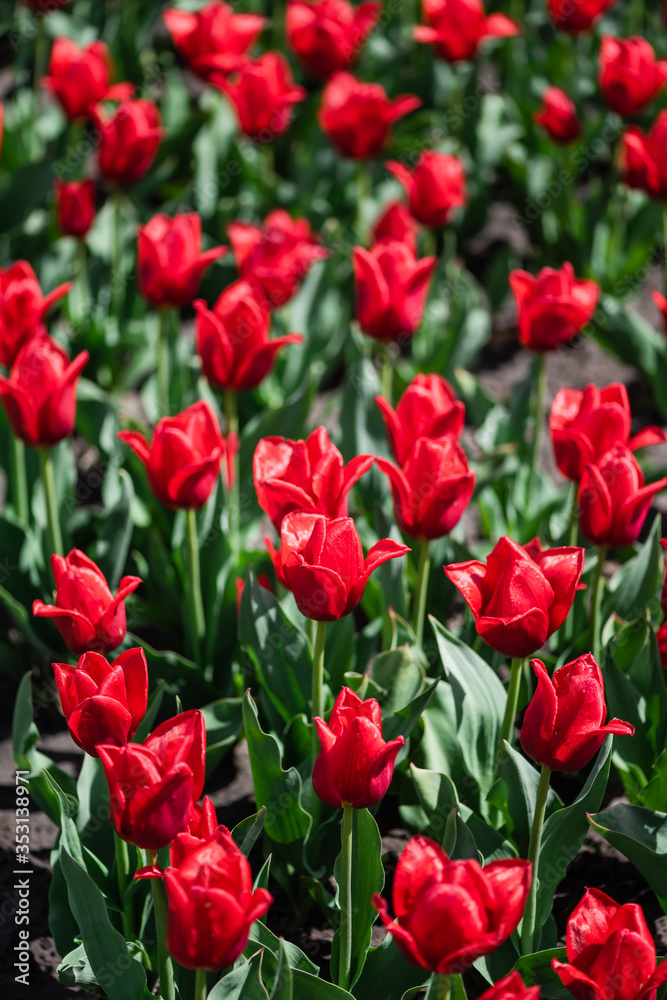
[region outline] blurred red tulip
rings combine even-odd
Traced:
[[[212,73],[222,73],[229,72],[238,66],[244,55],[257,38],[266,23],[266,19],[256,14],[246,13],[234,13],[233,7],[219,0],[214,0],[196,11],[189,11],[177,9],[167,9],[162,15],[176,49],[192,71],[203,79],[208,80]]]
[[[543,268],[537,276],[518,270],[510,273],[510,283],[517,305],[520,342],[526,347],[535,351],[551,351],[570,341],[591,319],[596,309],[600,294],[600,288],[594,281],[575,278],[573,266],[568,261],[558,270],[547,267]]]
[[[416,236],[418,227],[416,221],[406,206],[401,202],[392,202],[385,209],[375,223],[371,232],[371,236],[374,243],[389,242],[397,241],[405,244],[415,257],[417,252]]]
[[[341,155],[348,158],[363,159],[377,155],[389,140],[393,122],[421,106],[421,99],[413,95],[402,95],[392,101],[382,86],[376,83],[362,83],[351,74],[341,71],[333,75],[324,88],[318,119],[321,127]]]
[[[599,84],[606,102],[611,109],[623,116],[634,115],[643,109],[667,83],[667,60],[656,60],[654,49],[645,38],[635,36],[625,39],[608,36],[602,36],[599,58]]]
[[[412,173],[402,163],[391,160],[384,165],[400,181],[408,196],[411,213],[419,222],[428,227],[439,228],[447,224],[456,210],[467,203],[466,176],[461,160],[456,156],[429,151],[424,151],[420,156]]]
[[[95,218],[96,212],[95,200],[96,196],[95,182],[91,179],[80,181],[65,182],[57,177],[54,183],[56,211],[56,218],[59,229],[66,235],[82,240],[88,232]]]
[[[437,258],[428,256],[419,260],[405,243],[383,241],[374,245],[370,251],[360,247],[354,247],[352,258],[356,291],[356,314],[362,331],[367,335],[381,342],[390,342],[413,335],[421,323],[428,293],[429,284],[437,263]]]
[[[211,75],[211,81],[225,93],[234,105],[241,130],[246,136],[263,144],[270,143],[287,130],[292,118],[293,105],[303,100],[308,95],[304,88],[294,83],[289,63],[280,52],[267,52],[255,60],[245,60],[228,76]]]
[[[583,130],[574,104],[570,97],[560,88],[553,86],[547,86],[542,95],[542,109],[532,114],[534,121],[543,127],[553,141],[561,145],[567,145],[576,141],[581,137]]]
[[[144,226],[138,229],[137,258],[139,292],[153,305],[159,308],[177,308],[190,304],[195,297],[201,276],[211,264],[228,252],[227,247],[218,247],[201,253],[202,229],[200,216],[194,212],[170,217],[164,214],[157,214]]]
[[[510,975],[504,978],[483,993],[478,1000],[540,1000],[540,987],[536,986],[526,987],[520,973],[513,971]]]
[[[376,24],[382,5],[378,0],[366,0],[355,7],[346,0],[318,0],[312,3],[301,0],[288,0],[286,11],[286,30],[287,40],[307,70],[319,80],[325,80],[338,70],[345,70],[350,66]]]
[[[583,536],[598,545],[621,547],[630,545],[637,540],[653,499],[667,484],[667,478],[660,479],[648,485],[644,485],[644,475],[629,447],[617,443],[594,463],[586,465],[579,484],[579,524]]]
[[[570,33],[577,33],[588,30],[596,19],[604,13],[616,0],[562,0],[547,0],[547,6],[549,18],[555,29]]]
[[[437,55],[442,59],[451,62],[474,59],[481,41],[491,37],[510,37],[520,34],[519,26],[503,14],[497,13],[486,16],[482,0],[422,0],[423,16],[429,26],[418,26],[414,28],[414,38],[420,43],[434,44]]]
[[[655,304],[660,311],[665,334],[667,337],[667,298],[657,291],[653,291],[650,293]]]
[[[61,285],[44,297],[34,270],[27,261],[20,260],[5,270],[0,269],[0,364],[11,367],[23,345],[38,332],[43,330],[41,323],[48,309],[72,288],[71,281]]]
[[[624,182],[630,187],[642,190],[655,199],[662,201],[667,200],[667,110],[663,110],[658,115],[649,133],[645,134],[636,126],[629,127],[622,137],[620,156],[620,161]]]
[[[81,49],[69,38],[59,37],[54,40],[51,52],[48,76],[42,79],[41,84],[52,92],[71,121],[89,116],[96,105],[104,99],[126,99],[132,96],[133,86],[128,83],[122,83],[110,88],[109,79],[113,69],[107,46],[102,41],[95,41]]]
[[[99,167],[101,175],[108,184],[123,187],[131,186],[138,181],[147,173],[156,157],[158,148],[164,135],[159,110],[156,104],[149,100],[139,99],[122,101],[113,114],[108,115],[98,107],[95,111],[96,122],[100,134],[99,157]]]
[[[463,431],[465,415],[465,405],[456,399],[454,392],[448,382],[438,374],[419,374],[408,385],[394,410],[383,396],[377,395],[374,400],[381,412],[392,453],[399,465],[403,465],[418,438],[436,439],[448,436],[455,441],[459,440]]]

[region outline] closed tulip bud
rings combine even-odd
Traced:
[[[581,137],[583,129],[574,104],[570,97],[560,88],[553,86],[547,86],[542,95],[542,109],[533,114],[534,121],[541,126],[555,143],[562,145],[571,144]]]
[[[520,973],[513,971],[510,975],[504,978],[482,994],[478,1000],[540,1000],[540,986],[526,987]]]
[[[50,338],[42,327],[20,350],[7,377],[0,375],[0,395],[15,436],[33,447],[50,447],[72,434],[76,413],[76,385],[89,356],[88,351],[82,351],[71,363],[66,351]]]
[[[580,481],[578,498],[579,504],[579,523],[583,536],[598,545],[621,547],[630,545],[637,540],[654,496],[667,485],[667,477],[645,486],[643,473],[629,447],[617,444],[594,463],[586,465]]]
[[[374,245],[369,251],[361,247],[354,247],[352,260],[355,279],[357,318],[363,333],[381,342],[391,342],[413,335],[421,323],[429,287],[437,262],[436,257],[426,257],[418,260],[406,243],[382,242]]]
[[[315,3],[298,0],[288,0],[286,12],[286,28],[287,40],[306,69],[319,80],[325,80],[338,70],[345,70],[351,65],[378,20],[381,4],[375,0],[367,0],[355,7],[346,0],[319,0]]]
[[[563,475],[574,481],[579,481],[587,464],[596,462],[615,444],[627,445],[631,451],[644,447],[661,443],[667,439],[661,428],[650,426],[630,438],[631,414],[630,405],[625,384],[613,383],[601,389],[590,383],[584,390],[562,389],[557,392],[550,411],[549,423],[557,466]]]
[[[416,241],[417,223],[407,207],[402,202],[391,202],[380,215],[371,232],[373,243],[392,242],[397,241],[405,244],[416,258],[417,246]]]
[[[564,622],[571,608],[584,565],[584,549],[576,547],[565,547],[543,550],[537,538],[524,547],[507,537],[502,537],[487,558],[486,565],[476,560],[444,567],[445,574],[464,597],[474,617],[477,631],[487,645],[506,656],[523,657],[537,651]]]
[[[66,294],[73,287],[71,282],[59,286],[48,295],[44,296],[34,271],[29,262],[20,260],[6,270],[0,269],[0,364],[11,367],[23,345],[42,329],[41,324],[46,313],[52,305]]]
[[[73,549],[65,558],[55,553],[51,557],[51,565],[56,587],[56,603],[52,607],[37,599],[33,604],[33,614],[37,617],[51,617],[70,651],[78,657],[89,651],[104,654],[118,647],[123,641],[126,631],[126,619],[124,601],[142,582],[139,577],[127,576],[121,579],[116,595],[112,595],[104,575],[97,565],[79,549]]]
[[[360,477],[371,467],[375,459],[372,455],[357,456],[346,465],[339,450],[331,443],[324,427],[319,427],[309,435],[308,439],[295,441],[279,437],[262,438],[256,447],[253,459],[253,477],[259,505],[270,518],[278,531],[285,516],[293,510],[310,510],[334,518],[347,516],[347,494]]]
[[[395,920],[391,919],[386,901],[377,894],[372,899],[383,923],[404,955],[413,965],[441,974],[460,972],[470,967],[476,959],[497,949],[515,930],[523,914],[531,882],[531,862],[524,860],[506,859],[495,861],[483,867],[475,860],[451,860],[436,842],[417,835],[408,842],[398,862],[394,876],[393,897]]]
[[[392,453],[399,465],[403,465],[418,438],[437,439],[450,436],[455,442],[459,440],[463,431],[465,416],[465,405],[456,399],[454,392],[448,382],[438,374],[420,374],[409,384],[394,410],[384,397],[376,396],[375,401],[381,412]]]
[[[192,71],[204,80],[208,80],[212,73],[223,73],[233,70],[257,38],[266,22],[265,18],[255,14],[245,13],[234,13],[233,7],[219,0],[214,0],[196,11],[169,9],[163,12],[163,18],[176,49]]]
[[[40,82],[52,92],[71,121],[89,116],[96,104],[105,99],[123,99],[131,97],[132,84],[125,83],[110,87],[109,79],[113,69],[107,46],[102,41],[95,41],[81,49],[68,38],[61,37],[55,39],[52,47],[49,66],[49,75]]]
[[[211,264],[228,252],[226,247],[218,247],[202,253],[201,219],[197,213],[187,213],[170,217],[160,213],[138,230],[137,255],[138,283],[140,292],[153,306],[165,308],[178,308],[190,304],[195,297],[201,277]]]
[[[366,584],[372,572],[386,561],[403,555],[410,551],[408,547],[391,539],[382,539],[374,545],[364,560],[360,539],[352,518],[342,517],[331,520],[323,514],[299,511],[286,515],[282,521],[280,550],[276,552],[269,540],[265,539],[279,579],[294,595],[298,609],[305,616],[317,621],[336,620],[352,612],[361,599]]]
[[[288,302],[297,291],[301,282],[315,261],[325,259],[329,252],[318,243],[317,235],[312,233],[309,221],[305,218],[292,219],[287,212],[277,208],[269,214],[261,226],[243,222],[231,222],[227,229],[236,265],[243,277],[259,286],[264,292],[271,309],[279,308]]]
[[[54,184],[56,209],[56,218],[59,229],[65,234],[80,240],[86,236],[95,218],[96,212],[95,200],[96,194],[95,182],[91,179],[80,181],[65,182],[57,178]]]
[[[517,305],[520,342],[528,349],[541,352],[553,350],[573,339],[591,319],[596,309],[600,294],[600,288],[594,281],[575,278],[573,266],[567,262],[559,269],[543,268],[537,276],[518,270],[510,273],[510,283]]]
[[[149,850],[158,850],[168,844],[180,833],[187,829],[193,814],[193,809],[203,790],[205,761],[205,729],[202,713],[192,709],[164,722],[141,744],[130,743],[122,747],[104,744],[97,747],[109,788],[109,807],[111,823],[117,834],[128,843]]]
[[[408,195],[410,210],[413,216],[426,227],[439,228],[447,224],[456,210],[467,203],[466,176],[462,161],[456,156],[426,150],[420,156],[412,172],[399,162],[391,160],[385,164],[387,168],[400,182]]]
[[[211,81],[225,93],[234,106],[241,131],[250,138],[264,144],[271,142],[287,130],[293,115],[293,106],[307,97],[306,89],[294,83],[289,63],[280,52],[268,52],[254,60],[245,60],[228,76],[212,75]]]
[[[641,907],[633,903],[620,905],[598,889],[588,889],[568,920],[566,936],[567,963],[552,959],[552,967],[569,993],[579,1000],[584,997],[593,1000],[654,1000],[657,990],[667,982],[667,961],[657,967],[655,943],[647,926]]]
[[[98,744],[125,745],[135,733],[146,712],[148,692],[148,672],[145,654],[142,648],[132,648],[124,652],[110,664],[99,652],[86,652],[80,658],[76,668],[64,663],[54,663],[53,667],[62,709],[71,735],[77,745],[92,756],[98,756],[96,748]]]
[[[538,681],[537,690],[526,710],[521,731],[521,744],[526,754],[538,764],[557,771],[574,772],[586,766],[597,752],[608,734],[634,735],[634,726],[615,718],[604,725],[607,713],[602,673],[594,657],[590,653],[581,656],[557,669],[551,678],[543,663],[537,659],[530,660]]]
[[[383,740],[380,704],[373,698],[363,701],[350,688],[344,687],[336,699],[328,725],[319,717],[314,718],[321,747],[313,767],[313,788],[320,799],[338,809],[346,805],[361,809],[374,805],[384,797],[391,782],[396,756],[406,742],[402,736],[388,742]]]
[[[402,95],[394,100],[390,99],[381,85],[376,83],[363,83],[347,72],[340,71],[333,74],[324,89],[318,119],[322,129],[342,156],[355,159],[364,159],[377,155],[389,140],[393,123],[422,105],[421,99],[413,95]]]
[[[414,37],[416,41],[434,45],[436,53],[440,58],[452,63],[464,60],[471,60],[476,56],[480,43],[488,38],[499,37],[510,37],[520,34],[519,26],[503,14],[497,13],[486,15],[482,0],[422,0],[423,14],[428,26],[418,26],[414,28]]]
[[[201,358],[203,371],[210,384],[219,389],[240,391],[256,388],[272,371],[278,353],[288,344],[303,342],[303,335],[295,334],[269,339],[271,321],[269,305],[262,289],[255,283],[242,279],[226,287],[210,311],[202,299],[194,302],[196,312],[195,325],[197,350]]]
[[[129,445],[146,467],[149,483],[156,497],[167,507],[193,509],[201,508],[209,499],[220,471],[225,445],[216,417],[207,402],[199,401],[174,417],[165,417],[157,422],[150,445],[141,433],[130,431],[119,432],[117,436]]]
[[[667,110],[663,110],[658,115],[649,133],[645,134],[637,126],[630,126],[622,137],[621,144],[620,159],[624,183],[630,187],[642,190],[656,200],[665,201],[667,197]]]
[[[107,115],[98,107],[95,112],[96,123],[100,134],[99,155],[99,171],[108,184],[120,187],[128,187],[140,180],[152,166],[164,134],[158,106],[149,99],[124,100],[111,115]]]
[[[647,106],[667,82],[667,60],[656,60],[654,49],[646,39],[636,36],[624,39],[603,35],[599,57],[599,83],[606,103],[614,111],[623,116],[634,115]]]
[[[570,0],[547,0],[548,15],[555,29],[573,34],[589,30],[596,19],[602,15],[616,0],[579,0],[575,3]]]

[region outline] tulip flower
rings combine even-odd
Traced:
[[[328,725],[322,718],[314,718],[321,747],[313,768],[313,788],[320,799],[338,809],[346,805],[359,809],[372,806],[384,797],[391,781],[396,757],[406,740],[401,736],[388,742],[383,740],[380,704],[373,697],[364,701],[348,688],[344,686],[336,699]]]
[[[656,630],[656,637],[661,665],[664,670],[667,670],[667,622],[665,622]]]
[[[253,459],[253,477],[259,505],[270,518],[279,532],[284,516],[293,511],[308,510],[326,515],[331,518],[347,517],[347,494],[352,487],[371,466],[375,460],[373,455],[356,456],[346,466],[339,450],[330,442],[326,429],[321,426],[312,432],[306,440],[295,441],[279,437],[262,438],[256,447]]]
[[[82,240],[88,232],[95,218],[96,212],[95,200],[96,196],[95,182],[91,179],[80,181],[65,182],[57,178],[54,183],[57,225],[63,234]]]
[[[408,94],[391,100],[382,86],[376,83],[363,83],[347,72],[340,71],[333,74],[324,89],[318,119],[321,127],[339,153],[346,158],[365,159],[377,155],[389,140],[392,126],[395,121],[421,106],[421,98]]]
[[[129,743],[122,747],[106,744],[98,745],[97,750],[103,765],[110,793],[109,807],[112,826],[118,835],[126,842],[148,850],[157,850],[167,845],[188,826],[196,803],[203,789],[205,760],[205,727],[201,711],[190,710],[164,722],[141,744]]]
[[[490,953],[500,946],[516,928],[522,916],[531,881],[531,864],[525,860],[507,859],[495,861],[483,867],[475,860],[451,860],[438,844],[422,836],[415,836],[408,842],[398,862],[394,876],[393,897],[395,920],[390,919],[387,902],[377,894],[372,899],[383,923],[404,955],[413,965],[442,974],[461,971],[470,967],[477,958]]]
[[[657,291],[653,291],[650,293],[655,304],[660,311],[665,334],[667,337],[667,298]]]
[[[653,1000],[657,990],[667,982],[667,961],[657,967],[655,944],[639,905],[632,903],[621,905],[598,889],[588,889],[569,917],[566,934],[567,963],[552,959],[552,966],[562,983],[575,998],[589,997],[593,1000]]]
[[[650,426],[630,438],[631,414],[630,405],[625,384],[613,383],[601,389],[590,383],[584,390],[570,389],[560,389],[555,396],[550,413],[549,422],[557,467],[565,477],[576,482],[580,480],[588,463],[596,463],[615,443],[626,446],[632,451],[644,447],[661,443],[667,439],[661,428]]]
[[[526,272],[518,270],[510,273],[510,283],[517,305],[520,342],[529,349],[540,352],[553,350],[570,341],[591,319],[596,309],[600,294],[600,288],[594,281],[575,278],[573,266],[567,262],[559,269],[543,268],[536,277]]]
[[[415,219],[425,226],[439,228],[447,224],[456,210],[467,203],[466,176],[462,161],[456,156],[430,151],[423,151],[420,156],[412,173],[399,161],[390,161],[385,164],[386,168],[399,180],[408,195],[410,210]]]
[[[52,305],[66,294],[72,287],[71,281],[61,285],[44,297],[33,268],[27,261],[20,260],[5,270],[0,269],[0,364],[12,367],[20,350],[41,328],[43,318]]]
[[[172,867],[180,867],[185,857],[208,841],[222,828],[218,822],[215,808],[210,798],[206,795],[200,804],[194,803],[191,818],[185,831],[178,833],[170,845],[170,859]]]
[[[154,306],[160,308],[177,308],[190,304],[195,296],[200,279],[208,267],[227,252],[226,247],[217,247],[205,252],[201,250],[202,237],[200,216],[194,212],[170,217],[164,214],[157,214],[144,226],[138,229],[137,257],[138,281],[140,293]]]
[[[292,119],[292,107],[307,96],[306,90],[294,83],[289,63],[280,52],[268,52],[253,61],[245,60],[229,75],[212,74],[211,81],[223,91],[234,106],[241,131],[250,138],[264,144],[271,142],[286,131]]]
[[[94,113],[100,136],[99,155],[99,171],[108,184],[120,187],[132,186],[145,175],[153,163],[164,134],[158,106],[150,100],[139,99],[122,101],[113,114],[109,116],[97,108]]]
[[[616,0],[578,0],[574,2],[570,0],[547,0],[547,8],[550,21],[556,29],[573,34],[589,30],[596,19],[602,15]]]
[[[416,242],[417,223],[407,207],[400,202],[391,202],[375,222],[371,234],[373,243],[392,242],[396,241],[406,244],[415,258],[417,250]]]
[[[199,401],[176,416],[161,419],[156,425],[150,445],[141,433],[130,431],[120,431],[117,436],[129,445],[146,467],[149,483],[156,497],[166,506],[175,508],[196,509],[202,507],[210,497],[220,470],[225,444],[216,418],[207,402]]]
[[[418,438],[427,438],[433,440],[444,437],[450,437],[455,441],[459,440],[463,431],[465,415],[465,405],[456,399],[454,392],[448,382],[438,374],[423,374],[419,373],[405,390],[395,409],[381,396],[376,396],[375,401],[381,412],[392,453],[399,465],[403,465]]]
[[[520,973],[514,971],[479,996],[479,1000],[540,1000],[540,987],[536,986],[526,987]]]
[[[381,342],[391,342],[414,334],[421,322],[431,279],[437,263],[437,257],[426,257],[418,260],[406,243],[390,242],[381,242],[374,245],[369,251],[361,247],[354,247],[352,261],[355,278],[357,318],[363,333]]]
[[[562,145],[571,144],[581,137],[583,130],[574,104],[570,97],[560,88],[553,86],[547,86],[542,95],[542,109],[533,114],[533,119],[537,124],[541,125],[555,143]]]
[[[650,132],[646,135],[636,126],[629,127],[622,138],[620,159],[624,182],[630,187],[642,190],[655,199],[663,201],[667,200],[667,161],[665,157],[667,146],[667,110],[663,110],[658,115]]]
[[[486,16],[482,0],[422,0],[423,13],[428,26],[418,26],[414,28],[413,34],[416,41],[434,45],[438,57],[449,62],[455,62],[473,59],[476,55],[481,42],[490,37],[510,37],[520,34],[519,26],[503,14],[497,13]]]
[[[290,300],[315,261],[325,259],[329,253],[318,242],[316,235],[312,233],[309,221],[305,218],[293,219],[283,209],[276,209],[269,214],[261,226],[239,221],[230,223],[227,229],[236,264],[242,276],[262,288],[272,309],[280,307]]]
[[[614,111],[623,116],[634,115],[646,107],[667,82],[667,60],[656,60],[654,49],[646,39],[636,35],[626,39],[603,36],[601,43],[599,58],[599,83],[606,103]]]
[[[266,297],[260,286],[243,278],[226,287],[210,311],[203,300],[196,300],[194,304],[196,312],[195,327],[197,350],[201,358],[203,371],[210,384],[218,389],[240,391],[256,388],[272,370],[278,353],[288,344],[304,342],[301,334],[290,334],[270,340],[270,308]]]
[[[110,87],[109,78],[113,69],[107,46],[102,41],[94,41],[81,50],[69,38],[59,37],[54,40],[51,52],[48,75],[40,83],[54,94],[68,118],[72,121],[90,116],[95,105],[106,99],[127,99],[132,95],[133,86],[127,82]]]
[[[121,579],[116,595],[112,595],[104,575],[97,565],[80,550],[74,549],[64,558],[56,553],[51,556],[51,565],[56,587],[55,605],[47,605],[38,599],[33,602],[33,614],[37,617],[51,617],[69,650],[78,657],[89,651],[104,654],[118,647],[123,641],[126,631],[126,619],[124,601],[142,582],[139,577],[127,576]]]
[[[233,7],[219,0],[214,0],[196,11],[189,11],[177,9],[167,9],[163,14],[163,18],[176,49],[192,71],[204,80],[208,80],[212,73],[228,72],[237,67],[242,58],[257,38],[266,23],[266,19],[256,14],[244,13],[234,13]]]
[[[148,692],[148,672],[145,654],[142,648],[132,648],[124,652],[110,664],[99,652],[85,652],[75,668],[65,663],[54,663],[53,667],[63,713],[72,737],[79,747],[92,756],[98,756],[96,748],[98,744],[125,745],[135,733],[146,712]]]
[[[297,0],[288,0],[286,11],[286,33],[288,42],[305,68],[317,79],[326,81],[335,71],[347,69],[352,63],[376,24],[382,5],[376,0],[367,0],[355,6],[345,0],[318,0],[314,3]]]

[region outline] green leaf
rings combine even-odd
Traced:
[[[227,974],[215,985],[208,995],[208,1000],[266,1000],[268,995],[261,979],[261,969],[263,953],[259,951],[245,963]]]
[[[383,716],[383,733],[385,741],[389,741],[401,735],[407,740],[428,706],[440,683],[440,679],[436,679],[407,706],[386,717]]]
[[[102,522],[102,529],[94,549],[92,556],[103,572],[112,591],[115,592],[125,567],[133,530],[131,510],[134,499],[134,489],[132,480],[126,470],[120,469],[118,473],[120,492],[115,504],[106,514]]]
[[[301,970],[293,970],[293,1000],[350,1000],[352,994],[334,985]]]
[[[527,986],[540,986],[542,1000],[564,1000],[571,997],[570,993],[562,984],[559,978],[553,970],[551,964],[553,959],[567,961],[566,949],[561,947],[541,951],[519,958],[514,967],[522,976]]]
[[[660,539],[662,534],[660,516],[656,515],[649,535],[637,554],[624,563],[612,576],[604,599],[602,618],[603,623],[613,613],[628,621],[642,616],[648,603],[655,595],[661,581]]]
[[[270,995],[270,1000],[292,1000],[293,994],[293,976],[289,964],[284,944],[281,939],[279,947],[278,960],[278,965]]]
[[[247,857],[263,829],[266,821],[267,811],[266,807],[264,805],[258,812],[237,824],[232,831],[232,836],[237,845]]]
[[[281,944],[286,954],[291,969],[306,972],[317,978],[320,969],[297,946],[276,936],[262,921],[258,920],[251,925],[249,943],[245,953],[252,954],[254,949],[258,945],[265,949],[264,966],[270,965],[269,956],[274,957],[273,974],[277,968],[277,962]]]
[[[621,803],[601,812],[588,817],[590,824],[610,843],[628,858],[643,875],[661,901],[664,909],[667,904],[667,814],[638,806]]]
[[[242,702],[240,698],[223,698],[206,705],[201,709],[204,719],[206,730],[206,743],[207,767],[212,767],[211,761],[217,764],[224,755],[236,742],[243,726]]]
[[[503,782],[506,795],[501,797],[494,793],[493,800],[502,809],[510,835],[517,846],[521,857],[527,856],[540,776],[540,771],[529,761],[514,749],[508,742],[504,740],[502,753],[496,770]],[[547,799],[547,816],[562,804],[555,792],[550,787]]]
[[[371,678],[380,689],[377,696],[385,716],[406,708],[421,691],[424,684],[425,675],[423,668],[414,655],[408,644],[398,648],[378,654],[372,661],[370,673]]]
[[[370,949],[361,975],[352,989],[355,997],[359,1000],[366,1000],[377,997],[383,1000],[400,1000],[408,990],[425,986],[429,978],[429,973],[410,964],[400,951],[389,934],[379,946]]]
[[[418,796],[420,804],[426,814],[428,826],[423,831],[423,835],[442,843],[448,818],[452,810],[458,803],[458,797],[454,784],[449,776],[438,772],[419,768],[411,763],[409,773]]]

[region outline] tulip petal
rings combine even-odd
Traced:
[[[588,464],[585,468],[580,482],[578,494],[580,527],[583,535],[592,541],[604,544],[612,527],[612,504],[610,494],[604,479],[598,468],[593,464]]]
[[[548,634],[549,622],[547,614],[540,608],[535,607],[511,617],[503,618],[480,615],[476,623],[478,633],[489,646],[506,656],[515,657],[523,657],[533,654],[543,646]]]
[[[158,785],[145,786],[136,789],[130,804],[133,842],[136,846],[146,849],[158,850],[171,842],[177,834],[186,829],[192,810],[193,786],[193,773],[185,763],[178,763]]]
[[[645,428],[637,434],[630,438],[627,446],[633,451],[646,447],[657,445],[663,443],[667,440],[665,433],[661,428],[654,426],[650,426]]]
[[[562,983],[577,1000],[608,1000],[608,995],[604,987],[596,983],[587,975],[572,965],[553,959],[552,964],[553,969],[560,979]]]
[[[150,449],[147,440],[142,434],[132,431],[121,431],[117,433],[117,437],[129,446],[144,464],[148,465],[150,461]]]
[[[374,544],[369,551],[364,561],[363,578],[363,583],[362,590],[372,573],[382,564],[394,558],[400,557],[410,552],[410,548],[404,544],[389,538],[385,538]]]

